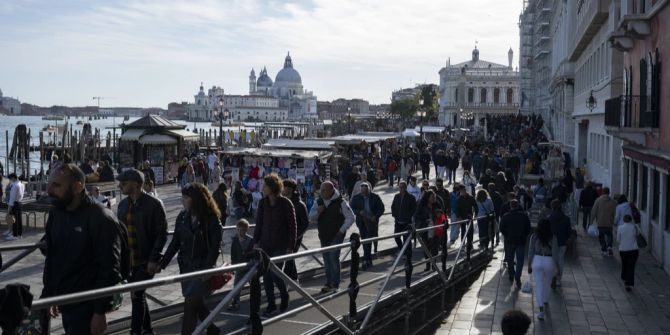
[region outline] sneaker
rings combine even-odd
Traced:
[[[8,236],[6,236],[5,239],[7,241],[13,241],[18,239],[17,237],[10,235]]]
[[[328,293],[332,291],[332,287],[330,285],[326,284],[321,290],[320,292],[323,293]]]
[[[3,236],[8,236],[12,235],[12,232],[11,231],[7,231],[3,233]]]
[[[515,281],[516,287],[517,289],[521,289],[522,285],[520,280],[518,279],[516,280]]]
[[[631,292],[632,291],[632,287],[630,286],[626,286],[625,289],[627,292]]]
[[[544,321],[545,319],[545,314],[544,312],[541,312],[537,313],[537,319],[541,321]]]
[[[267,307],[263,314],[263,317],[269,317],[274,316],[277,312],[277,311],[276,307]]]
[[[239,310],[239,305],[236,303],[231,303],[227,309],[229,311],[235,311]]]

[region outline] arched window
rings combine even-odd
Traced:
[[[508,104],[511,104],[513,101],[513,90],[512,88],[508,88],[507,91],[507,95],[506,99]]]
[[[469,88],[468,91],[468,103],[473,103],[474,101],[474,90],[473,88]]]
[[[495,88],[494,91],[494,103],[498,104],[499,102],[500,104],[500,90],[499,88]]]
[[[486,88],[482,88],[481,90],[480,97],[480,102],[482,103],[486,103],[487,101],[487,92]]]
[[[457,87],[455,90],[455,95],[454,102],[458,103],[459,97],[459,90]]]

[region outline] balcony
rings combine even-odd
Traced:
[[[601,26],[606,20],[609,14],[608,10],[609,2],[608,0],[579,0],[578,2],[576,24],[573,47],[569,60],[573,62],[577,60],[585,48],[586,48]]]
[[[629,96],[623,95],[605,101],[605,124],[608,134],[639,145],[645,145],[645,135],[649,133],[658,133],[659,123],[659,110],[653,106],[651,97],[645,96]]]

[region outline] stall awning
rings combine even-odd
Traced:
[[[414,130],[407,128],[409,129],[404,129],[406,130],[402,132],[402,136],[405,137],[418,137],[420,134]]]
[[[304,140],[279,139],[270,139],[267,143],[263,144],[263,148],[289,149],[302,150],[331,150],[335,142],[333,141]]]
[[[121,141],[137,141],[144,134],[145,130],[143,129],[128,129],[121,135],[120,140]]]
[[[332,151],[292,150],[264,149],[256,148],[230,148],[221,152],[227,155],[234,155],[254,157],[282,157],[287,158],[310,159],[317,158],[321,160],[326,159],[332,156]]]
[[[169,135],[159,134],[150,134],[152,135],[147,135],[140,137],[139,142],[139,143],[147,145],[156,145],[175,144],[177,143],[177,139]]]
[[[183,129],[179,129],[177,130],[168,130],[167,132],[175,136],[180,137],[187,141],[196,141],[199,139],[199,135],[195,133]]]

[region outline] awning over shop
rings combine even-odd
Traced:
[[[412,129],[406,129],[402,132],[402,136],[405,137],[418,137],[420,134],[416,131]]]
[[[174,130],[169,130],[166,132],[175,136],[183,138],[183,140],[188,141],[196,141],[199,139],[199,135],[190,131],[189,131],[182,129],[178,129]]]
[[[128,129],[121,135],[120,140],[121,141],[136,141],[145,133],[145,129]]]
[[[231,148],[221,152],[224,154],[229,155],[235,155],[253,157],[280,157],[287,158],[310,159],[317,158],[321,160],[331,157],[333,152],[327,151],[292,150],[265,149],[253,148]]]
[[[176,138],[169,135],[161,134],[149,134],[151,135],[147,135],[140,137],[139,142],[140,143],[146,145],[154,145],[177,144],[177,141],[178,142]]]
[[[422,132],[425,133],[440,133],[444,132],[446,128],[445,127],[435,126],[423,126],[423,129],[421,129],[421,126],[417,126],[413,129],[418,132],[424,131]]]
[[[278,139],[270,139],[267,143],[263,144],[263,148],[267,149],[270,148],[278,149],[311,150],[331,150],[335,142],[333,141],[306,140]]]
[[[344,135],[328,138],[322,139],[333,141],[337,144],[351,144],[355,145],[359,144],[363,142],[369,143],[373,143],[382,142],[386,140],[398,138],[400,134],[396,133],[368,133],[364,134],[352,134]]]

